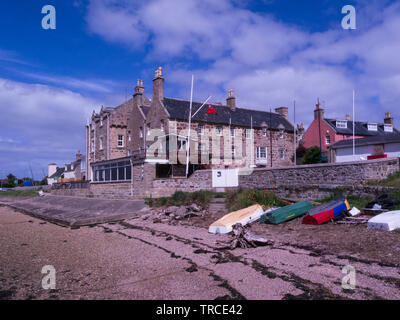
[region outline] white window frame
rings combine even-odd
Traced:
[[[251,139],[251,129],[246,128],[245,131],[245,135],[246,139]]]
[[[280,155],[280,160],[285,160],[285,150],[284,149],[280,149],[279,151]]]
[[[258,146],[256,149],[256,159],[258,160],[262,160],[267,159],[267,147]],[[261,149],[264,149],[264,152],[261,151]],[[265,155],[263,158],[262,154],[266,154]]]
[[[384,131],[387,132],[393,132],[393,125],[391,124],[384,124]]]
[[[345,120],[336,120],[336,127],[339,128],[343,129],[347,129],[348,126],[347,123],[349,121]]]
[[[231,146],[231,151],[232,159],[235,159],[236,155],[236,149],[234,145]]]
[[[100,137],[99,142],[99,149],[102,150],[104,149],[103,141],[103,137]]]
[[[216,127],[216,131],[217,135],[222,136],[223,132],[223,130],[222,126],[218,125]]]
[[[143,127],[139,127],[139,134],[140,138],[143,138]]]
[[[95,141],[94,138],[91,142],[91,152],[95,152]]]
[[[326,135],[325,138],[325,143],[326,145],[330,145],[331,143],[331,139],[330,135]]]
[[[161,131],[165,131],[165,120],[163,119],[161,119],[160,122]]]
[[[230,135],[231,137],[235,137],[235,128],[230,128]]]
[[[267,128],[262,128],[262,136],[266,137],[267,135]]]
[[[103,125],[103,117],[101,117],[100,120],[100,127],[104,126]]]
[[[283,139],[284,137],[284,129],[279,129],[279,135],[280,139]]]
[[[369,123],[367,124],[368,130],[369,131],[378,131],[378,124],[376,123]]]
[[[177,143],[177,147],[178,151],[186,151],[186,145],[187,141],[185,140],[180,140],[178,139]]]
[[[117,147],[119,148],[123,148],[124,146],[124,135],[120,134],[118,134],[117,137]],[[120,144],[121,141],[121,146]],[[121,136],[121,140],[120,138]]]
[[[150,135],[151,127],[151,126],[152,125],[148,124],[147,123],[146,128],[147,133],[146,133],[148,137]]]

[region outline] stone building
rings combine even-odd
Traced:
[[[109,188],[120,182],[131,182],[125,186],[127,191],[136,192],[142,191],[153,185],[154,178],[185,177],[187,149],[189,149],[189,174],[201,169],[255,167],[276,167],[292,165],[294,154],[294,128],[288,119],[288,108],[280,107],[271,112],[260,111],[237,107],[233,90],[229,90],[225,105],[218,103],[203,105],[197,101],[192,103],[190,134],[188,145],[190,101],[164,97],[164,78],[160,67],[156,72],[153,80],[152,99],[146,97],[142,79],[138,80],[133,97],[116,108],[102,107],[99,113],[93,112],[90,123],[86,126],[86,156],[87,177],[94,185],[107,184]],[[216,111],[210,114],[209,110]]]
[[[85,156],[81,154],[79,150],[78,151],[73,162],[65,164],[65,166],[59,167],[54,163],[48,165],[48,169],[47,182],[48,185],[53,185],[54,183],[65,182],[69,182],[86,181],[86,167],[85,165],[86,161]]]

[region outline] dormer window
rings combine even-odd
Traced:
[[[336,123],[336,127],[338,128],[347,129],[347,121],[345,120],[337,120]]]
[[[262,128],[262,134],[265,138],[267,135],[267,128]]]
[[[203,124],[199,124],[198,127],[198,134],[201,135],[203,134],[204,130],[204,125]]]
[[[284,137],[284,129],[280,129],[279,131],[279,135],[280,139],[283,139]]]
[[[368,131],[378,131],[378,127],[377,123],[368,123]]]
[[[217,134],[221,136],[222,134],[222,126],[216,126],[216,128]]]
[[[163,119],[160,121],[161,125],[161,130],[164,131],[165,129],[165,122]]]
[[[393,132],[393,125],[391,124],[384,124],[384,131],[387,132]]]

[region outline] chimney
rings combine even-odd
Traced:
[[[392,116],[391,118],[390,112],[386,112],[385,115],[384,122],[385,124],[389,124],[393,125],[394,124],[394,120]]]
[[[227,106],[232,110],[230,111],[235,111],[236,107],[236,100],[233,94],[233,89],[229,89],[228,92],[228,98],[226,100]]]
[[[153,80],[153,101],[158,100],[163,100],[163,95],[164,79],[162,75],[162,68],[160,67],[156,70],[155,75],[155,76]]]
[[[133,96],[136,103],[140,106],[143,104],[144,88],[143,84],[143,80],[137,80],[137,84],[135,88],[135,92]]]
[[[287,121],[288,119],[288,108],[286,107],[278,107],[280,108],[275,108],[275,113],[279,114],[280,115],[286,119]]]
[[[346,114],[346,120],[348,121],[352,120],[351,119],[349,114]]]
[[[76,160],[81,160],[82,158],[82,153],[81,155],[80,151],[79,149],[76,155]]]
[[[48,167],[48,177],[49,177],[54,174],[57,170],[57,165],[53,163],[51,164],[49,164]]]
[[[318,103],[316,105],[316,109],[314,111],[314,119],[316,120],[320,119],[324,119],[324,111],[321,107],[319,100],[318,99]]]

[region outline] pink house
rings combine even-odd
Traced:
[[[340,119],[330,119],[324,117],[324,111],[318,102],[314,111],[314,119],[313,121],[304,134],[302,140],[303,146],[307,149],[313,146],[317,146],[320,147],[323,153],[327,151],[329,146],[338,141],[352,139],[353,137],[353,122],[348,114],[344,120]],[[400,135],[400,131],[393,127],[393,119],[388,111],[385,115],[384,123],[369,122],[355,121],[355,139],[373,136]]]

